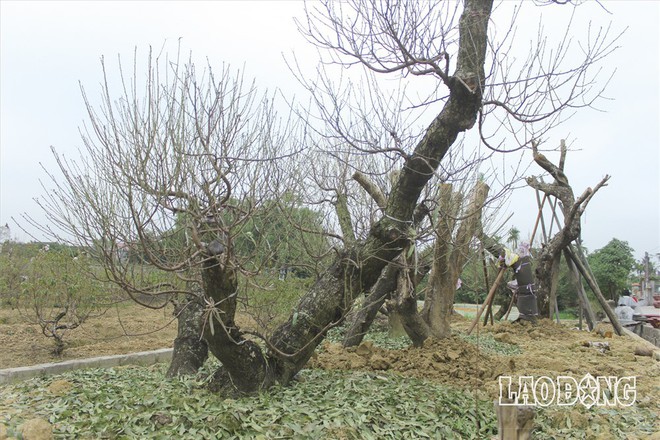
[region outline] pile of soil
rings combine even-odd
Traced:
[[[505,322],[479,329],[485,339],[490,334],[496,341],[516,345],[520,350],[520,354],[502,355],[480,348],[478,344],[474,344],[456,335],[444,340],[428,340],[422,348],[408,348],[401,350],[389,350],[377,347],[367,340],[357,347],[344,349],[340,344],[325,342],[322,349],[312,360],[312,367],[327,369],[346,369],[394,372],[409,376],[423,378],[455,386],[485,391],[491,399],[499,396],[499,383],[497,379],[500,375],[515,376],[555,377],[561,375],[582,378],[588,373],[594,376],[637,376],[637,400],[639,404],[650,403],[660,395],[660,363],[656,354],[646,352],[642,355],[634,354],[643,352],[638,343],[625,336],[616,336],[606,325],[592,332],[582,331],[557,324],[549,320],[542,320],[536,325]],[[453,327],[459,331],[464,330],[469,322],[456,320]],[[606,349],[599,345],[592,342],[606,343]]]

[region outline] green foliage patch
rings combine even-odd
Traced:
[[[226,438],[230,439],[315,438],[372,439],[427,438],[459,439],[491,436],[495,433],[496,423],[490,401],[475,401],[473,396],[425,381],[385,374],[304,370],[300,375],[300,380],[289,387],[277,387],[254,398],[227,399],[207,391],[201,378],[165,380],[166,365],[159,365],[150,368],[92,369],[63,374],[55,378],[39,378],[0,388],[0,423],[5,423],[12,431],[27,418],[36,416],[48,419],[54,426],[56,438],[77,438],[83,436],[94,438]],[[52,396],[46,387],[55,379],[70,381],[74,386],[63,396]]]
[[[293,312],[300,299],[315,280],[311,278],[297,278],[292,276],[283,281],[265,276],[260,276],[255,278],[260,287],[256,287],[254,280],[243,279],[241,293],[238,300],[242,305],[241,311],[250,315],[260,324],[265,325],[267,331],[271,331],[286,320]]]
[[[595,251],[588,256],[588,261],[598,284],[605,295],[610,299],[616,300],[621,292],[622,289],[627,286],[629,276],[635,264],[633,250],[626,241],[622,241],[614,238],[602,248]]]
[[[411,340],[407,335],[392,337],[385,328],[372,325],[368,333],[364,337],[363,341],[372,341],[374,345],[385,349],[394,350],[402,349],[411,346]],[[344,339],[346,330],[346,326],[339,326],[332,329],[327,333],[326,340],[335,343],[342,343]]]
[[[164,377],[166,365],[80,370],[49,378],[37,378],[9,386],[0,387],[0,422],[6,425],[11,433],[17,433],[21,423],[36,416],[46,419],[53,423],[55,438],[156,439],[178,438],[183,439],[211,438],[226,439],[401,439],[414,438],[455,439],[490,438],[496,434],[497,424],[491,400],[475,399],[475,395],[426,381],[389,374],[341,371],[303,370],[291,387],[278,387],[252,398],[230,399],[206,391],[204,379],[218,364],[210,361],[198,377],[169,380]],[[639,438],[654,432],[655,415],[652,408],[640,405],[627,408],[537,408],[534,439]],[[60,395],[47,389],[56,380],[70,382],[73,386]]]

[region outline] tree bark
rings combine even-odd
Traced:
[[[387,205],[387,200],[385,196],[379,187],[365,175],[359,171],[357,171],[353,174],[352,178],[362,186],[362,187],[372,198],[376,203],[379,208],[385,209]]]
[[[355,241],[355,237],[351,215],[348,206],[346,193],[338,193],[335,203],[335,209],[344,240],[346,246],[351,246]]]
[[[422,318],[417,309],[416,280],[412,268],[411,259],[408,255],[408,249],[406,249],[399,259],[402,264],[402,268],[399,272],[397,279],[397,288],[390,302],[392,311],[401,326],[403,331],[409,336],[414,346],[421,347],[423,343],[431,334],[431,330],[429,326]]]
[[[196,374],[208,357],[208,346],[202,335],[202,327],[204,308],[201,298],[195,297],[191,298],[185,298],[181,301],[175,303],[175,308],[174,313],[177,318],[178,326],[178,332],[174,342],[172,359],[168,370],[166,376],[171,377]]]
[[[394,263],[390,263],[386,268],[364,301],[363,305],[356,313],[349,328],[347,329],[343,343],[343,347],[350,347],[359,345],[373,322],[378,312],[387,299],[391,298],[391,293],[396,289],[397,285],[398,274],[400,270],[400,266]]]
[[[447,305],[450,309],[454,303],[448,305],[443,303],[448,298],[441,293],[451,287],[452,279],[454,278],[453,267],[451,260],[452,254],[452,243],[456,222],[462,201],[460,194],[453,192],[452,184],[441,184],[439,199],[439,210],[436,227],[436,240],[434,248],[433,266],[429,282],[429,286],[422,312],[423,319],[430,326],[434,336],[441,338],[449,336],[449,322],[443,319]]]
[[[452,314],[457,282],[461,272],[468,258],[470,242],[480,229],[482,208],[485,202],[489,189],[487,185],[482,182],[477,182],[470,197],[470,201],[465,212],[465,217],[461,222],[454,239],[453,234],[456,215],[460,206],[461,197],[451,196],[451,185],[441,189],[440,203],[441,211],[449,211],[450,219],[444,222],[438,220],[434,264],[430,292],[426,297],[423,315],[434,336],[438,338],[445,338],[451,335],[450,320]]]
[[[377,280],[384,266],[398,256],[409,242],[408,231],[412,222],[418,198],[449,148],[461,133],[474,126],[480,106],[485,77],[484,67],[487,44],[487,31],[493,0],[467,0],[459,24],[459,47],[456,72],[449,80],[450,95],[443,109],[430,125],[415,150],[406,160],[389,197],[384,216],[372,227],[365,243],[351,249],[334,263],[301,300],[294,314],[273,333],[271,350],[274,360],[273,368],[280,382],[287,384],[299,370],[304,366],[323,337],[327,329],[341,321],[349,310],[357,294],[369,290]]]
[[[371,290],[369,295],[365,299],[361,308],[354,313],[351,323],[346,332],[343,343],[344,347],[356,346],[360,344],[371,326],[377,314],[386,301],[392,298],[397,289],[399,274],[402,268],[401,262],[397,260],[389,264],[383,271],[377,282]],[[423,263],[418,265],[415,276],[414,285],[417,286],[430,271],[430,264],[428,264],[426,257],[422,257]]]
[[[548,197],[553,196],[560,200],[564,220],[562,228],[546,243],[538,259],[539,263],[536,267],[536,275],[539,304],[539,311],[542,316],[550,317],[553,311],[552,294],[556,279],[554,272],[558,270],[558,261],[563,250],[579,237],[581,230],[581,216],[590,200],[599,188],[605,185],[610,176],[605,176],[594,189],[588,188],[579,198],[575,198],[573,191],[563,170],[566,152],[565,145],[562,141],[561,150],[560,167],[555,166],[542,154],[538,152],[537,144],[533,143],[533,156],[536,163],[550,174],[555,179],[553,183],[548,184],[533,177],[527,178],[528,185],[535,189],[544,193]],[[557,214],[553,210],[553,215]]]
[[[209,349],[222,364],[210,385],[211,390],[235,394],[251,394],[270,387],[275,381],[271,369],[267,368],[268,362],[261,349],[254,341],[246,339],[235,323],[238,284],[236,271],[228,263],[230,257],[211,253],[203,263],[202,278],[204,291],[210,304],[207,308],[203,325],[203,334]]]

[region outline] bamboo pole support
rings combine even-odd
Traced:
[[[540,191],[536,190],[537,205],[539,206],[539,210],[535,224],[532,234],[532,238],[530,240],[530,247],[533,247],[533,241],[538,228],[539,222],[541,223],[543,231],[545,230],[544,220],[542,216],[542,210],[545,203],[547,199],[547,194],[544,194],[542,201],[539,201],[539,192]]]
[[[517,294],[518,293],[514,292],[512,293],[512,297],[506,312],[503,318],[505,321],[508,320],[509,315],[512,309],[513,305],[516,300],[517,296]]]
[[[474,328],[478,323],[482,313],[487,306],[492,302],[495,292],[501,281],[506,270],[506,267],[501,267],[499,272],[492,286],[484,303],[480,308],[477,313],[467,333],[468,335],[472,332]]]
[[[483,271],[485,282],[486,287],[486,291],[490,291],[490,285],[488,277],[488,272],[485,255],[485,252],[482,245],[479,247],[481,248],[482,264]],[[486,326],[490,316],[491,325],[494,325],[494,321],[492,309],[492,300],[490,305],[489,305],[485,316],[483,325]]]
[[[569,256],[589,285],[604,311],[608,317],[618,336],[620,336],[624,333],[623,329],[612,309],[610,308],[601,292],[599,287],[595,280],[591,274],[588,265],[577,255],[572,246],[566,247],[566,249]]]
[[[553,264],[553,275],[549,292],[548,291],[549,309],[549,317],[552,321],[553,313],[556,317],[557,323],[559,323],[559,315],[558,304],[556,296],[556,287],[561,256],[559,253],[557,264]],[[550,202],[551,213],[552,213],[551,217],[550,230],[551,232],[554,221],[556,219],[559,226],[559,222],[556,211],[557,198],[554,198],[554,204]],[[543,242],[547,244],[549,241],[550,234],[546,232],[544,220],[541,218],[542,231],[543,237]],[[536,190],[537,203],[539,207],[539,210],[542,210],[542,205],[539,196],[539,191]]]
[[[579,272],[571,257],[566,249],[564,249],[564,254],[569,271],[572,276],[576,289],[578,298],[580,303],[580,322],[582,319],[582,314],[584,313],[588,328],[590,331],[594,329],[596,322],[596,318],[581,281]]]

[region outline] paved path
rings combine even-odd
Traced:
[[[482,305],[470,304],[455,304],[454,309],[460,314],[467,317],[472,318],[476,315],[478,309]],[[508,318],[509,321],[513,321],[517,319],[519,314],[517,307],[513,306]],[[499,308],[496,304],[493,308],[493,313],[496,313]]]

